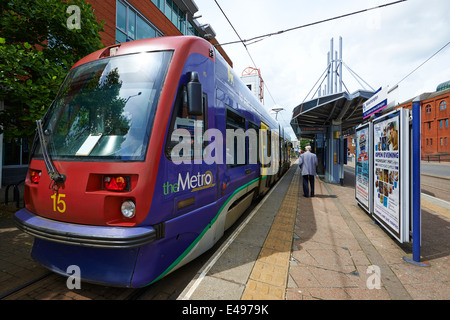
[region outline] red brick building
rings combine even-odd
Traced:
[[[102,34],[102,43],[107,46],[123,42],[147,38],[166,36],[193,35],[205,38],[213,44],[219,44],[215,38],[216,34],[209,24],[201,25],[197,22],[195,15],[199,10],[197,6],[193,0],[89,0],[85,0],[91,4],[93,8],[98,21],[104,20],[104,31]],[[232,67],[232,62],[223,49],[218,45],[217,49]]]
[[[422,159],[433,158],[440,156],[444,159],[450,159],[450,129],[449,125],[450,111],[450,88],[445,84],[449,83],[444,83],[439,85],[436,92],[428,93],[424,93],[420,95],[421,105],[421,116],[422,128],[421,133]],[[398,106],[399,107],[410,109],[412,108],[412,101],[415,99],[411,99]]]

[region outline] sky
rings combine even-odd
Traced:
[[[450,0],[410,0],[397,4],[332,21],[272,36],[256,43],[247,45],[248,50],[256,65],[260,70],[265,83],[264,106],[268,111],[278,106],[284,109],[277,117],[284,127],[289,129],[293,109],[304,101],[312,100],[313,96],[309,94],[327,67],[327,54],[330,48],[330,40],[334,37],[334,50],[338,48],[339,37],[343,38],[343,62],[369,85],[362,82],[358,83],[347,69],[343,69],[343,81],[350,94],[361,89],[376,90],[381,87],[394,87],[399,82],[399,86],[388,99],[400,103],[426,92],[434,92],[440,83],[450,80],[450,44],[419,69],[402,81],[402,79],[424,62],[450,41]],[[313,0],[216,0],[243,40],[382,5],[396,0]],[[216,33],[216,38],[220,44],[240,40],[237,36],[214,0],[194,0],[200,10],[195,15],[203,15],[198,20],[200,24],[210,24]],[[246,67],[255,67],[245,48],[241,43],[222,46],[233,62],[234,69],[239,76]]]

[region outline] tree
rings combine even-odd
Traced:
[[[5,133],[6,140],[18,138],[32,138],[35,132],[36,120],[42,118],[56,95],[67,73],[75,62],[90,53],[102,47],[100,33],[103,29],[104,22],[97,22],[91,5],[82,0],[2,0],[0,6],[0,100],[4,100],[6,108],[0,112],[0,133]],[[78,26],[72,22],[79,22]]]
[[[311,144],[309,143],[311,142],[310,139],[307,139],[303,138],[301,139],[300,140],[300,150],[303,150],[304,151],[306,146]]]

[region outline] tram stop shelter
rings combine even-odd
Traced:
[[[344,92],[333,93],[304,102],[294,109],[291,121],[291,125],[298,139],[304,138],[308,138],[312,140],[312,146],[314,151],[317,155],[319,162],[317,173],[329,183],[343,183],[344,173],[344,165],[347,160],[347,145],[343,133],[355,127],[363,122],[363,103],[374,95],[375,91],[359,90],[351,94]]]

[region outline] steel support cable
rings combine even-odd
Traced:
[[[331,66],[331,64],[329,64],[324,71],[312,88],[306,96],[302,103],[303,104],[306,100],[313,90],[317,85],[321,79],[322,79],[320,86],[322,85],[326,77],[325,75],[330,68]],[[321,78],[323,77],[323,79]],[[317,93],[317,90],[316,91]]]
[[[353,76],[363,88],[364,86],[358,79],[358,78],[364,82],[371,90],[375,91],[366,81],[355,72],[344,62],[343,63],[343,64],[350,72]]]

